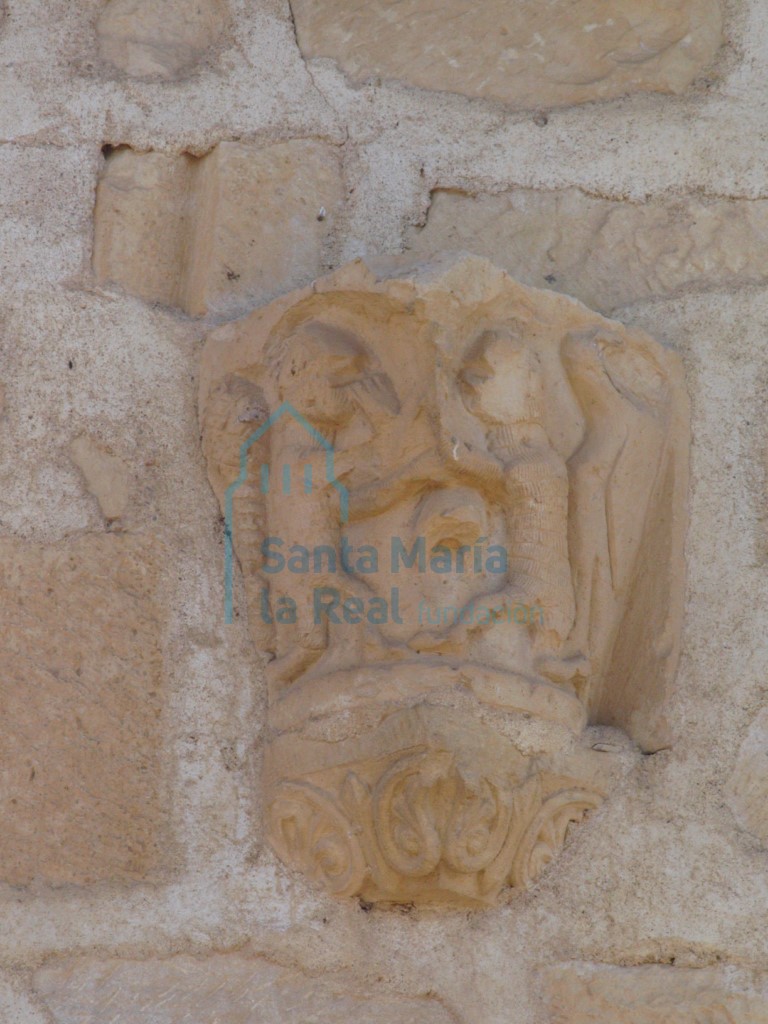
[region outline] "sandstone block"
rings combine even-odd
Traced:
[[[288,142],[263,149],[236,143],[223,143],[199,163],[193,202],[198,212],[190,245],[182,303],[184,309],[197,315],[207,312],[232,315],[286,289],[308,282],[322,270],[324,250],[336,223],[343,195],[339,159],[334,147],[308,140]]]
[[[656,200],[641,204],[593,198],[576,189],[548,192],[522,189],[499,195],[476,195],[438,190],[433,195],[425,227],[408,229],[405,247],[419,254],[446,249],[466,249],[492,259],[528,284],[559,290],[605,311],[642,299],[668,295],[687,287],[721,287],[764,282],[768,277],[768,201],[684,199]]]
[[[117,283],[140,298],[174,306],[179,303],[180,281],[192,216],[191,183],[196,161],[185,155],[174,157],[159,153],[140,154],[128,148],[120,148],[108,156],[103,174],[97,187],[93,255],[95,273],[99,281]]]
[[[768,709],[760,713],[752,724],[741,747],[734,770],[726,786],[726,797],[733,813],[740,826],[768,844]]]
[[[159,765],[161,690],[160,613],[155,599],[159,572],[157,547],[148,539],[134,536],[88,535],[56,545],[46,546],[5,539],[0,542],[0,625],[3,670],[0,782],[4,826],[0,838],[0,879],[19,886],[32,882],[77,883],[144,878],[161,863],[163,804]]]
[[[224,31],[227,19],[223,0],[166,0],[160,5],[153,0],[110,0],[98,20],[97,33],[100,53],[104,59],[133,77],[171,79],[179,77],[190,70]]]
[[[108,521],[117,520],[123,513],[128,503],[130,490],[130,480],[129,471],[124,462],[103,446],[87,436],[83,435],[75,440],[69,448],[73,459],[83,473],[89,490],[96,498],[103,514]]]
[[[286,288],[308,283],[322,268],[341,205],[342,189],[339,157],[333,147],[310,140],[297,140],[264,148],[240,143],[222,143],[202,159],[120,149],[109,156],[98,188],[95,219],[94,270],[98,281],[116,283],[145,300],[178,306],[192,314],[212,313],[233,316]]]
[[[362,1024],[448,1024],[454,1018],[434,1000],[370,993],[368,985],[353,987],[351,983],[326,977],[311,977],[297,970],[285,969],[258,958],[230,954],[199,958],[182,955],[158,962],[76,960],[36,972],[35,987],[49,1007],[56,1024],[149,1024],[187,1024],[219,1021],[228,1024]]]
[[[722,970],[713,968],[689,969],[661,966],[616,967],[597,964],[577,964],[550,968],[544,972],[549,995],[552,1024],[634,1024],[690,1024],[707,1021],[735,1024],[766,1024],[768,1020],[768,977],[737,969]]]
[[[298,40],[305,58],[332,57],[355,82],[378,76],[422,87],[499,100],[519,108],[558,106],[610,98],[637,91],[681,92],[713,57],[721,42],[721,16],[717,0],[554,0],[546,4],[498,3],[488,0],[470,4],[457,0],[436,5],[426,0],[405,0],[394,7],[387,3],[350,4],[347,0],[292,0]]]

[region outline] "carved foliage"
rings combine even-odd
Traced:
[[[470,780],[460,772],[453,754],[447,751],[421,750],[398,757],[376,777],[365,764],[345,775],[339,799],[309,783],[285,783],[278,788],[270,808],[271,835],[279,855],[336,895],[357,895],[400,902],[411,899],[489,903],[505,884],[523,888],[532,884],[564,845],[569,824],[582,820],[586,812],[600,805],[600,794],[577,787],[558,788],[545,797],[543,788],[558,784],[552,779],[533,774],[518,784],[503,788],[485,776]]]
[[[307,783],[285,783],[280,789],[270,809],[271,840],[284,859],[302,870],[311,878],[323,884],[335,895],[352,895],[359,891],[365,878],[366,868],[360,844],[350,823],[331,795]]]
[[[488,903],[506,883],[520,888],[535,880],[562,847],[569,827],[597,805],[605,790],[584,760],[565,770],[557,755],[575,742],[586,720],[625,728],[649,750],[668,742],[661,710],[676,667],[683,588],[682,555],[686,477],[686,403],[677,359],[647,336],[606,320],[563,296],[522,287],[481,259],[449,255],[397,273],[356,263],[220,332],[207,344],[201,377],[201,422],[210,478],[223,508],[241,570],[252,636],[272,656],[268,668],[271,738],[264,758],[273,843],[281,856],[336,892],[389,901]],[[536,740],[517,747],[506,736],[522,715],[536,720]]]

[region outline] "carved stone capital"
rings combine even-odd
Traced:
[[[372,749],[389,750],[393,732],[411,736],[414,745],[307,775],[304,779],[278,782],[270,796],[268,817],[273,846],[284,861],[321,883],[335,895],[354,895],[370,901],[491,904],[504,886],[527,887],[563,846],[569,824],[577,822],[603,801],[593,781],[559,775],[546,768],[546,758],[526,758],[490,729],[468,730],[480,747],[469,745],[459,717],[445,709],[416,708],[399,713],[368,741]]]
[[[337,895],[384,902],[490,904],[505,887],[526,887],[558,855],[570,828],[607,797],[615,767],[610,754],[583,742],[587,726],[613,726],[647,751],[670,743],[663,709],[676,669],[682,606],[687,457],[687,405],[678,359],[646,335],[600,317],[567,297],[521,286],[483,259],[449,254],[417,266],[355,263],[213,334],[206,344],[201,377],[201,422],[210,478],[225,515],[225,611],[245,604],[253,640],[268,654],[269,716],[264,775],[269,837],[279,857]]]

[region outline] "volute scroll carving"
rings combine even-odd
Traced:
[[[489,904],[508,886],[528,886],[560,851],[570,827],[600,805],[616,772],[615,754],[594,748],[584,727],[611,726],[648,751],[670,742],[663,712],[677,661],[682,602],[687,458],[687,405],[678,358],[643,333],[606,320],[568,297],[521,286],[483,259],[448,253],[422,265],[355,263],[212,334],[203,353],[200,418],[210,479],[226,517],[226,612],[244,602],[253,639],[268,654],[269,732],[264,772],[270,841],[281,858],[337,894],[385,902]]]

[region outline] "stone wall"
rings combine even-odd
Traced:
[[[3,738],[0,742],[0,1020],[22,1024],[180,1024],[191,1021],[464,1024],[768,1021],[768,749],[766,745],[768,561],[768,14],[761,0],[608,0],[537,4],[239,0],[3,0],[0,9],[0,333],[3,354],[0,531]],[[571,835],[555,869],[490,910],[390,907],[328,896],[280,862],[265,843],[260,772],[266,725],[264,662],[241,617],[224,624],[223,521],[206,473],[197,412],[200,351],[211,329],[356,258],[458,248],[489,257],[525,284],[562,291],[631,327],[644,329],[683,358],[693,418],[687,598],[681,662],[669,707],[670,746],[635,758],[609,800]]]

